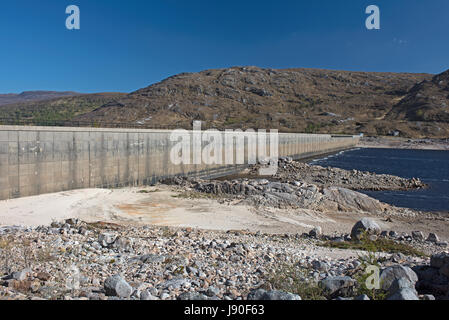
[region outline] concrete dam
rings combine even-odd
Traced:
[[[111,188],[127,186],[135,186],[152,184],[163,178],[182,175],[194,177],[213,178],[237,173],[247,166],[250,160],[248,143],[241,144],[236,140],[249,142],[256,133],[219,131],[219,135],[223,136],[222,144],[229,136],[236,141],[220,155],[224,160],[213,163],[199,163],[191,161],[175,164],[171,159],[171,153],[178,142],[172,139],[173,130],[129,129],[50,127],[15,126],[0,126],[0,200],[85,188]],[[295,159],[301,159],[351,148],[357,145],[360,136],[351,136],[320,134],[279,133],[277,137],[278,157],[289,156]],[[180,131],[188,142],[193,142],[195,131]],[[244,155],[244,161],[226,162],[224,158],[236,159],[239,152]],[[210,143],[201,141],[201,149]],[[268,140],[265,149],[270,150]],[[272,150],[268,152],[273,157]],[[190,159],[195,155],[189,155]]]

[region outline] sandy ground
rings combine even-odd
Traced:
[[[10,200],[0,201],[0,226],[20,225],[25,226],[35,226],[49,224],[53,221],[58,221],[69,218],[79,218],[87,222],[103,221],[127,225],[149,225],[179,227],[189,227],[202,229],[227,231],[232,230],[242,230],[259,231],[267,233],[301,233],[310,231],[314,226],[321,226],[325,234],[340,233],[349,233],[354,223],[366,215],[358,213],[348,213],[334,212],[324,213],[307,210],[283,210],[275,209],[268,211],[242,205],[223,204],[211,199],[188,199],[176,197],[179,192],[168,186],[158,186],[156,187],[113,189],[91,189],[77,190]],[[435,232],[444,240],[449,240],[449,221],[439,219],[421,219],[394,218],[392,222],[387,222],[385,217],[371,217],[377,221],[384,230],[394,230],[398,232],[410,232],[416,230],[420,230],[424,232]]]

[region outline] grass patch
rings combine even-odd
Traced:
[[[376,240],[371,240],[366,237],[362,237],[361,241],[349,241],[339,242],[327,241],[319,245],[322,246],[332,248],[345,249],[362,250],[370,252],[400,253],[407,255],[415,256],[420,257],[426,257],[427,255],[419,250],[407,244],[398,243],[390,239],[380,238]]]
[[[295,263],[290,265],[282,265],[274,269],[270,274],[266,276],[266,283],[271,285],[273,289],[291,293],[299,295],[304,300],[326,300],[324,290],[319,286],[317,282],[307,279],[310,269],[299,266]]]
[[[359,256],[359,260],[362,264],[358,272],[353,276],[358,283],[357,294],[360,295],[366,294],[371,300],[385,300],[387,296],[387,292],[379,288],[375,288],[374,284],[374,280],[372,271],[370,272],[369,268],[374,266],[380,270],[381,266],[380,262],[382,258],[377,257],[376,253],[370,252],[368,254],[363,256]],[[370,287],[367,286],[370,284]]]

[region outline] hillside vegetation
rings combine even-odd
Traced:
[[[448,110],[449,100],[449,70],[439,75],[402,73],[377,73],[310,69],[264,69],[256,67],[234,67],[225,69],[208,70],[196,73],[183,73],[129,94],[110,94],[77,96],[33,103],[0,106],[0,117],[7,115],[22,118],[47,119],[65,119],[105,125],[109,123],[147,127],[175,127],[190,128],[194,119],[203,121],[204,127],[229,128],[278,129],[285,132],[332,133],[378,135],[398,134],[404,137],[420,138],[424,137],[445,138],[449,136]]]
[[[109,102],[119,98],[125,94],[118,93],[103,93],[99,94],[93,94],[64,97],[41,101],[31,101],[0,106],[0,123],[14,123],[16,120],[17,124],[24,122],[39,125],[44,125],[51,124],[56,121],[72,121],[78,116],[92,111]]]

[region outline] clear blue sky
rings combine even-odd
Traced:
[[[258,0],[188,0],[182,1],[160,0],[15,0],[0,2],[0,93],[19,92],[26,90],[73,90],[82,92],[118,91],[129,92],[159,81],[176,73],[201,71],[205,69],[249,65],[274,68],[305,67],[349,70],[438,73],[449,68],[449,0],[343,0],[272,1]],[[365,27],[365,8],[371,4],[379,5],[381,12],[381,31],[368,31]],[[70,31],[65,28],[65,8],[72,4],[79,5],[81,12],[81,31]]]

